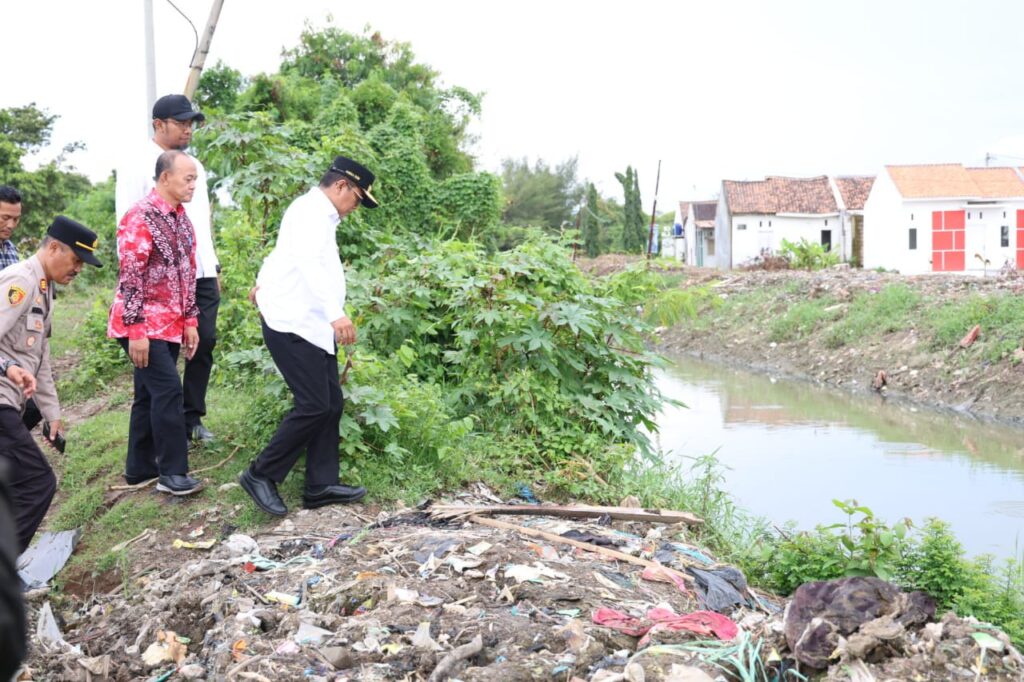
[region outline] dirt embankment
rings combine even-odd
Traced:
[[[662,333],[659,350],[669,353],[684,353],[781,377],[806,380],[855,392],[879,391],[890,399],[1024,426],[1024,368],[1018,322],[1009,309],[1004,316],[987,315],[1000,323],[982,324],[975,339],[970,339],[974,323],[987,309],[1008,308],[1006,298],[1024,295],[1024,279],[1014,276],[971,277],[950,275],[903,276],[891,273],[844,269],[821,271],[739,271],[726,273],[702,269],[685,269],[681,287],[707,285],[719,304],[705,307],[697,321],[686,321]]]

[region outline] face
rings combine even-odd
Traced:
[[[179,203],[186,203],[191,201],[195,190],[197,175],[196,165],[189,157],[182,155],[176,158],[170,171],[165,171],[160,179],[160,184],[170,198]]]
[[[0,240],[5,240],[10,239],[15,229],[19,224],[22,212],[22,207],[21,203],[13,203],[0,202]]]
[[[187,148],[190,142],[194,126],[193,120],[181,121],[173,119],[154,120],[154,139],[158,145],[166,150],[173,149],[183,150]]]
[[[338,212],[339,216],[343,218],[358,208],[362,201],[362,191],[357,187],[353,185],[349,185],[346,181],[339,181],[332,186],[330,196],[332,203]]]
[[[49,278],[62,285],[66,285],[73,281],[82,270],[84,262],[70,247],[54,240],[47,244],[49,268]]]

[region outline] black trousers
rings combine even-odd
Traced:
[[[134,398],[131,410],[125,475],[130,478],[152,478],[158,475],[185,475],[188,471],[188,442],[184,418],[182,386],[176,366],[181,344],[149,339],[149,365],[145,368],[134,368]],[[128,339],[121,337],[118,341],[127,354]]]
[[[202,417],[206,416],[206,394],[213,363],[213,353],[216,343],[216,323],[220,300],[220,295],[216,277],[205,277],[196,280],[196,298],[199,309],[198,326],[199,344],[193,358],[186,363],[183,381],[184,410],[186,427],[190,431],[201,423]]]
[[[19,554],[10,489],[7,484],[9,468],[4,458],[0,458],[0,680],[11,680],[25,654],[26,642],[25,616],[21,588],[22,584],[17,571],[17,561]]]
[[[12,494],[13,509],[17,531],[19,553],[26,549],[48,510],[56,489],[56,478],[48,461],[24,425],[19,411],[9,406],[0,406],[0,459],[6,460],[9,474],[9,488]]]
[[[272,439],[253,464],[253,471],[278,483],[283,481],[305,448],[306,454],[306,487],[338,484],[339,470],[339,427],[344,401],[340,386],[337,358],[295,334],[278,332],[271,329],[263,321],[262,330],[265,343],[294,397],[294,406],[283,419]]]

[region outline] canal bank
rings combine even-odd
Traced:
[[[1015,273],[989,278],[940,275],[906,277],[894,273],[841,269],[814,272],[794,271],[717,271],[689,268],[683,270],[678,287],[705,292],[696,316],[661,332],[658,349],[668,354],[684,354],[773,376],[805,381],[858,394],[874,394],[912,406],[961,414],[986,421],[1024,426],[1024,364],[1024,280]]]

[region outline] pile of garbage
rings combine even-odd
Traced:
[[[639,509],[637,505],[606,507],[506,504],[481,487],[450,502],[366,517],[362,506],[297,512],[271,529],[250,537],[203,517],[177,535],[146,534],[132,546],[132,554],[161,559],[138,574],[127,576],[121,589],[53,607],[45,593],[31,602],[32,653],[18,680],[336,680],[645,680],[798,680],[827,674],[828,679],[1022,679],[1024,661],[1002,632],[950,615],[933,622],[934,605],[923,595],[906,595],[882,580],[857,578],[802,586],[786,611],[783,601],[749,588],[740,570],[722,563],[690,541],[700,519],[681,512]]]

